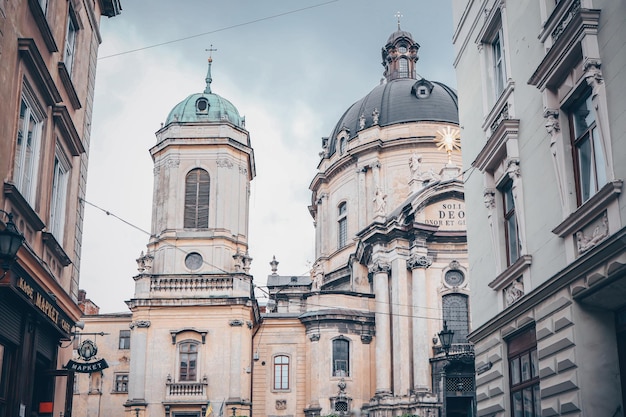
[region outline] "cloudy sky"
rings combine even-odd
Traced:
[[[80,285],[104,313],[127,311],[124,301],[133,297],[137,258],[148,242],[150,225],[153,181],[152,161],[148,151],[155,143],[155,134],[171,109],[189,95],[204,90],[208,48],[213,44],[212,91],[230,100],[245,117],[256,159],[257,176],[251,184],[250,253],[254,259],[251,271],[257,285],[265,285],[273,254],[278,259],[280,275],[306,275],[314,259],[314,228],[308,211],[311,195],[308,187],[315,174],[321,148],[321,136],[328,136],[344,111],[380,83],[382,77],[381,50],[390,34],[397,29],[396,12],[401,11],[401,29],[409,31],[421,46],[417,68],[420,76],[456,87],[453,63],[451,2],[447,0],[221,0],[184,0],[180,1],[122,0],[122,15],[101,21],[102,43],[100,47],[86,201],[119,217],[123,221],[88,204],[85,215]]]

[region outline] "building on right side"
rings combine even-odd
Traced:
[[[475,345],[477,416],[623,416],[626,399],[626,202],[622,192],[626,166],[626,2],[611,0],[453,0],[455,29],[454,38],[465,182],[473,328],[469,338]]]

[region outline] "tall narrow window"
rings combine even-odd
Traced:
[[[398,74],[399,78],[408,78],[409,76],[409,69],[408,62],[407,58],[401,57],[398,61]]]
[[[284,355],[274,356],[274,390],[285,390],[289,389],[289,357]]]
[[[72,75],[72,69],[74,61],[76,48],[76,37],[78,29],[78,25],[72,7],[70,6],[68,17],[68,22],[67,26],[65,43],[63,61],[68,73]]]
[[[119,335],[119,349],[130,349],[130,330],[120,330]]]
[[[341,248],[345,246],[347,242],[347,204],[344,202],[339,205],[338,210],[338,248]]]
[[[442,296],[443,315],[443,319],[446,323],[449,329],[454,331],[452,343],[467,343],[467,336],[469,332],[468,298],[466,295],[460,294],[451,294]]]
[[[332,343],[333,365],[333,376],[349,376],[349,341],[340,337],[339,339],[335,339]]]
[[[180,365],[179,370],[179,381],[196,381],[197,375],[197,356],[198,358],[197,344],[192,342],[184,342],[179,345],[179,361]]]
[[[540,388],[539,381],[537,349],[535,329],[531,328],[508,341],[509,382],[511,399],[512,417],[537,417],[541,416]]]
[[[53,171],[53,178],[50,213],[50,231],[55,237],[58,242],[63,246],[63,241],[65,222],[66,211],[67,191],[69,176],[69,163],[58,147],[55,155]]]
[[[494,91],[497,99],[504,89],[506,78],[506,72],[504,60],[504,49],[502,39],[502,30],[500,29],[491,43],[493,62]]]
[[[520,250],[520,246],[517,222],[516,219],[515,207],[512,189],[513,182],[508,180],[500,189],[503,198],[504,218],[505,241],[507,260],[507,266],[512,264],[519,258]]]
[[[26,200],[34,207],[36,191],[36,182],[42,126],[42,120],[37,114],[34,109],[33,102],[23,95],[21,100],[17,136],[17,140],[15,156],[14,181],[16,186]]]
[[[209,202],[210,181],[208,172],[202,169],[194,169],[188,173],[186,178],[185,193],[184,228],[208,228]]]
[[[574,164],[577,181],[577,199],[579,205],[586,201],[598,191],[607,181],[605,166],[606,161],[599,129],[597,125],[590,92],[587,92],[584,96],[574,103],[569,112],[572,135],[572,142],[574,153]]]

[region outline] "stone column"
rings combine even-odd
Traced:
[[[393,363],[393,393],[398,396],[409,395],[411,388],[411,373],[409,364],[411,363],[411,356],[409,340],[410,336],[409,330],[410,328],[409,292],[408,294],[406,258],[402,257],[398,257],[392,261],[391,276],[391,318],[393,339],[392,339]]]
[[[412,271],[412,305],[413,371],[413,391],[428,391],[431,384],[429,359],[430,355],[430,336],[428,333],[427,288],[426,281],[426,270],[432,263],[432,259],[421,253],[414,253],[407,262],[407,268]]]
[[[138,401],[145,402],[146,370],[146,361],[148,357],[147,350],[147,336],[150,325],[150,321],[144,320],[137,320],[130,323],[131,333],[131,350],[130,354],[132,359],[130,362],[129,389],[128,396],[129,402],[133,402]],[[161,384],[166,381],[160,381]]]
[[[388,278],[391,268],[388,263],[380,261],[376,261],[369,267],[369,271],[374,274],[374,289],[376,305],[375,316],[376,333],[375,344],[376,370],[376,395],[380,396],[391,395],[391,345],[389,295]]]

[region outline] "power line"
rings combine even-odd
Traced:
[[[103,212],[109,216],[111,216],[117,219],[127,225],[139,231],[148,235],[148,236],[152,236],[151,233],[141,228],[109,211],[98,206],[82,198],[80,198],[81,201]],[[221,272],[225,273],[229,273],[229,272],[206,261],[203,256],[202,260],[203,264],[204,264]],[[182,248],[174,245],[167,242],[162,242],[163,246],[167,246],[172,247],[186,255],[190,253]]]
[[[168,41],[143,47],[113,54],[98,58],[100,60],[114,57],[132,53],[153,48],[187,40],[235,28],[245,26],[263,21],[269,20],[288,15],[323,6],[340,1],[341,0],[331,0],[325,2],[277,14],[256,19],[249,21],[228,26],[218,29]]]

